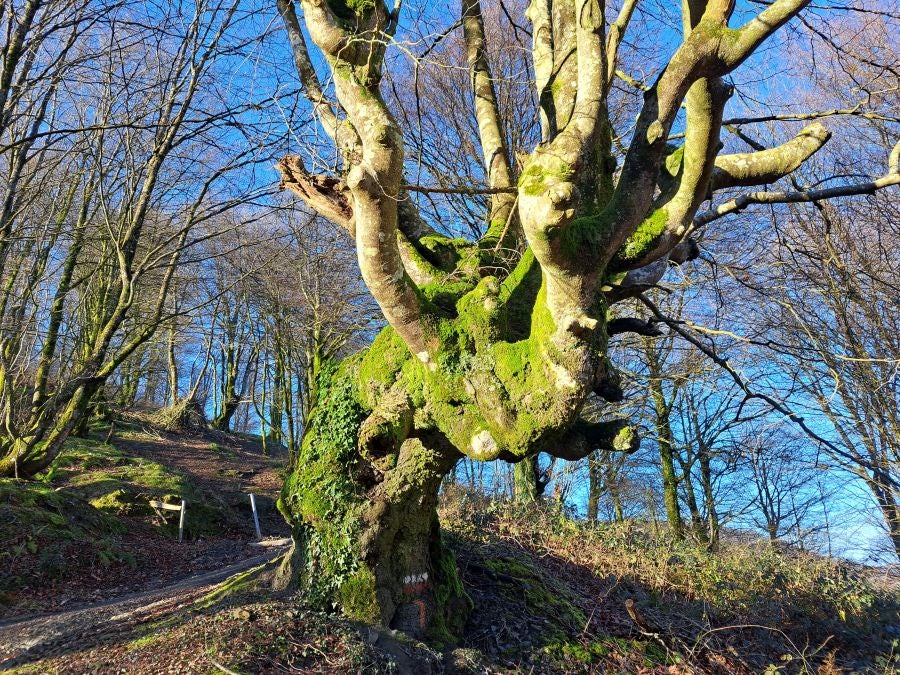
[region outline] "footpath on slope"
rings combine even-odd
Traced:
[[[194,575],[218,570],[261,554],[250,542],[256,538],[249,495],[254,494],[263,537],[285,537],[290,531],[275,506],[287,457],[283,449],[265,454],[257,440],[248,436],[200,430],[179,433],[167,432],[147,423],[118,423],[112,436],[108,426],[92,429],[89,438],[70,438],[56,463],[36,481],[0,480],[0,602],[0,622],[9,622],[30,616],[61,612],[75,606],[91,605],[165,587]],[[162,518],[149,505],[154,499],[176,504],[187,499],[184,543],[178,541],[178,513]]]
[[[51,614],[0,623],[0,669],[21,665],[75,645],[83,646],[87,643],[112,639],[120,632],[159,615],[168,614],[211,592],[231,576],[266,563],[287,549],[283,544],[271,547],[263,554],[232,564],[220,569],[188,577],[160,589],[129,594],[93,605],[89,605]]]

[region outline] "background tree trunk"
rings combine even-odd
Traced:
[[[515,501],[522,503],[533,503],[537,502],[542,492],[540,484],[540,475],[537,456],[531,456],[514,465],[514,479],[513,484]]]

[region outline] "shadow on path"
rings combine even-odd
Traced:
[[[162,588],[129,594],[96,604],[70,609],[62,612],[0,623],[0,670],[27,663],[70,646],[82,646],[93,637],[112,636],[162,611],[170,611],[178,606],[211,591],[214,587],[233,575],[267,563],[285,551],[287,547],[281,546],[220,569],[184,578]]]

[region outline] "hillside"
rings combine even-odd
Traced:
[[[87,438],[70,438],[58,459],[40,481],[27,482],[0,478],[0,564],[5,572],[0,577],[0,620],[97,601],[141,589],[152,588],[193,573],[221,567],[260,552],[247,544],[255,537],[248,494],[255,493],[263,534],[284,536],[288,529],[273,504],[279,490],[284,457],[264,456],[255,441],[235,435],[207,432],[186,434],[168,433],[147,422],[120,423],[108,444],[108,426],[94,427]],[[185,543],[177,542],[178,512],[155,512],[149,502],[156,499],[175,504],[186,498]]]
[[[802,553],[776,550],[761,542],[724,541],[718,554],[707,553],[688,544],[675,545],[649,525],[635,522],[589,528],[549,507],[526,508],[453,487],[444,491],[441,514],[448,543],[454,551],[473,609],[462,644],[418,644],[386,631],[379,632],[306,608],[301,597],[272,595],[266,588],[267,567],[239,575],[219,589],[178,593],[161,602],[25,651],[2,647],[4,632],[0,624],[0,666],[19,672],[257,672],[489,672],[782,673],[897,672],[898,591],[878,573]],[[111,446],[103,444],[104,428],[86,440],[73,440],[43,483],[0,483],[0,531],[3,541],[5,619],[160,586],[195,571],[213,569],[260,552],[247,545],[252,536],[245,492],[253,489],[266,507],[263,528],[268,535],[286,531],[270,501],[277,491],[279,459],[262,455],[251,440],[219,434],[176,435],[138,426],[117,432]],[[188,543],[178,545],[172,523],[162,525],[145,503],[149,497],[188,496]],[[77,463],[90,469],[78,474],[66,468]]]

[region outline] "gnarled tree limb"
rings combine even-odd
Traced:
[[[343,180],[328,176],[310,174],[306,169],[301,158],[295,155],[288,155],[281,159],[276,166],[282,176],[281,187],[294,192],[312,209],[345,229],[351,236],[355,237],[355,227],[350,192]]]
[[[825,145],[831,137],[831,132],[818,122],[806,127],[793,139],[775,148],[749,153],[722,155],[716,158],[715,167],[710,185],[711,191],[732,187],[761,185],[771,183],[791,173]]]
[[[559,442],[545,451],[552,456],[569,461],[576,461],[585,457],[597,450],[604,450],[629,453],[637,451],[640,446],[640,439],[636,431],[627,420],[617,419],[600,422],[589,422],[580,418]]]
[[[362,276],[388,322],[416,356],[427,363],[430,359],[421,319],[422,305],[418,290],[406,272],[398,246],[398,204],[404,157],[402,133],[382,98],[379,87],[384,50],[383,32],[389,24],[390,17],[381,1],[357,18],[355,27],[339,19],[330,5],[312,0],[303,0],[303,9],[307,27],[314,42],[330,60],[332,68],[341,74],[334,81],[337,96],[360,141],[359,157],[352,157],[346,180],[352,199],[357,256]]]

